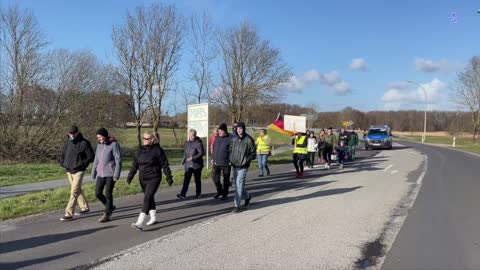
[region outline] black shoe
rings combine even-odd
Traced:
[[[232,213],[236,214],[241,212],[241,209],[239,207],[235,207],[232,211]]]
[[[201,199],[201,194],[197,195],[194,197],[197,199]]]
[[[177,194],[177,198],[181,199],[182,200],[186,200],[186,197],[180,194]]]
[[[270,172],[267,172],[267,176],[270,176]]]
[[[104,213],[102,217],[99,220],[100,223],[104,223],[110,221],[111,211],[108,213]]]
[[[265,175],[258,175],[258,177],[263,177]]]
[[[212,198],[217,199],[219,199],[222,195],[221,194],[217,194]]]
[[[250,202],[253,196],[250,194],[249,198],[245,200],[244,208],[245,206],[247,208],[250,204]]]
[[[59,219],[62,221],[69,221],[73,220],[73,217],[71,216],[64,216]]]
[[[225,201],[226,200],[228,199],[228,194],[224,195],[222,195],[221,200]]]

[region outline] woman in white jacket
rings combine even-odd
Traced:
[[[314,162],[316,151],[317,153],[317,148],[318,144],[317,139],[314,135],[314,133],[315,132],[311,131],[307,140],[307,149],[308,153],[307,158],[307,165],[309,168],[313,168],[315,162]]]

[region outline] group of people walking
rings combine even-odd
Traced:
[[[355,158],[355,151],[359,141],[357,135],[354,130],[351,133],[342,128],[338,137],[333,133],[333,129],[330,127],[325,131],[323,128],[320,132],[318,137],[316,137],[314,131],[307,130],[305,133],[299,131],[292,139],[292,145],[294,145],[293,161],[296,171],[297,177],[302,177],[304,172],[304,165],[305,161],[308,168],[313,168],[315,163],[315,158],[317,151],[320,159],[320,162],[325,164],[325,169],[330,169],[332,161],[332,154],[336,154],[340,169],[343,169],[344,160],[347,158],[354,160]]]
[[[68,131],[68,136],[63,148],[60,158],[60,165],[66,169],[71,186],[71,192],[64,216],[59,220],[68,221],[73,219],[75,215],[81,215],[89,212],[89,206],[82,190],[82,183],[87,167],[93,162],[91,176],[96,182],[96,196],[105,207],[104,212],[99,222],[108,222],[116,208],[113,202],[113,192],[116,181],[120,178],[122,163],[121,147],[115,138],[110,136],[105,128],[100,128],[96,133],[98,143],[95,154],[89,141],[84,138],[77,126],[72,126]],[[250,204],[252,197],[245,188],[246,176],[252,161],[257,158],[258,154],[262,176],[264,171],[270,176],[270,171],[267,164],[271,143],[265,130],[257,142],[247,133],[244,122],[237,122],[234,127],[234,131],[229,135],[226,123],[221,124],[217,130],[218,134],[210,148],[212,155],[211,162],[213,166],[212,178],[217,191],[215,199],[227,200],[232,181],[235,182],[234,213],[239,213],[242,209],[241,201],[244,201],[243,208],[247,208]],[[162,179],[162,172],[166,177],[167,183],[171,186],[174,182],[169,162],[164,150],[159,144],[159,135],[152,131],[143,133],[143,145],[137,149],[126,182],[130,185],[138,171],[140,185],[144,194],[143,204],[136,222],[131,225],[135,229],[140,230],[157,222],[156,213],[156,204],[154,198]],[[203,158],[205,154],[203,143],[193,128],[188,131],[188,139],[184,146],[184,155],[182,164],[185,168],[183,186],[177,197],[182,200],[188,199],[186,196],[192,175],[195,181],[195,198],[202,198],[201,177],[204,164]],[[79,212],[74,211],[78,203]]]
[[[87,167],[93,162],[91,176],[96,182],[96,196],[105,208],[99,222],[108,222],[116,208],[113,202],[113,190],[122,170],[122,158],[120,145],[112,135],[104,128],[97,129],[96,135],[98,142],[95,154],[89,141],[85,138],[75,125],[68,130],[68,135],[60,159],[61,166],[65,168],[71,185],[71,194],[62,221],[72,220],[75,215],[81,215],[89,212],[89,206],[82,190],[82,183]],[[209,149],[212,157],[210,161],[212,165],[212,179],[216,189],[214,199],[227,200],[230,188],[235,184],[234,208],[232,212],[237,213],[242,211],[242,200],[244,209],[251,204],[252,196],[245,187],[247,173],[254,159],[258,159],[259,177],[272,174],[268,165],[268,159],[272,152],[272,141],[263,128],[256,140],[249,135],[243,122],[234,123],[232,133],[229,133],[225,123],[218,126]],[[170,187],[174,182],[168,159],[164,150],[159,144],[159,135],[151,130],[143,134],[143,145],[137,149],[126,181],[130,185],[138,171],[140,185],[144,194],[143,204],[136,222],[131,224],[133,228],[140,230],[157,222],[155,196],[164,174]],[[330,169],[332,160],[331,155],[335,152],[341,168],[346,157],[355,158],[355,149],[358,144],[358,137],[355,132],[347,132],[343,128],[338,137],[333,132],[331,127],[323,131],[316,137],[314,132],[299,133],[291,139],[294,146],[293,159],[298,178],[303,176],[305,161],[308,168],[313,168],[317,151],[326,169]],[[184,146],[184,155],[181,163],[184,167],[183,187],[177,197],[185,201],[192,176],[195,182],[195,198],[202,198],[202,186],[201,182],[205,152],[203,143],[193,128],[188,131],[188,139]],[[75,213],[77,203],[80,209]]]

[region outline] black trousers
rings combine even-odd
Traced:
[[[188,189],[192,176],[193,174],[194,178],[196,187],[196,196],[202,195],[201,194],[201,173],[203,168],[201,168],[197,169],[189,168],[185,171],[184,176],[184,181],[181,193],[182,196],[186,196]]]
[[[105,213],[109,213],[113,208],[113,191],[115,183],[115,182],[112,177],[97,177],[96,182],[96,196],[105,206]],[[104,188],[105,190],[105,195],[104,192]]]
[[[307,166],[313,167],[313,166],[315,163],[315,156],[316,152],[308,152],[307,157]]]
[[[295,168],[297,173],[303,173],[304,171],[304,162],[306,158],[306,156],[307,155],[303,154],[294,153],[293,156],[293,160]]]
[[[323,158],[327,163],[329,166],[331,163],[331,156],[333,151],[333,147],[326,147],[323,152]]]
[[[319,153],[319,159],[320,159],[323,160],[321,159],[325,160],[324,157],[324,152],[325,152],[324,148],[320,148],[322,149],[319,149],[318,155]]]
[[[227,196],[229,191],[230,181],[231,167],[229,166],[217,166],[213,165],[213,171],[212,178],[217,190],[217,195]],[[221,181],[221,177],[223,174],[223,187]]]
[[[141,186],[144,193],[144,198],[142,206],[142,212],[146,214],[148,214],[149,210],[155,210],[156,208],[154,197],[160,185],[160,181],[140,181]]]

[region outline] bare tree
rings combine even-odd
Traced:
[[[233,123],[242,119],[245,108],[256,104],[260,101],[270,101],[275,99],[280,94],[279,89],[281,85],[289,80],[291,73],[287,66],[281,59],[279,50],[271,46],[269,41],[261,39],[253,26],[247,23],[243,23],[239,26],[231,29],[219,34],[219,42],[223,63],[223,67],[220,86],[216,88],[212,94],[212,100],[225,106],[231,111]]]
[[[45,87],[52,90],[56,93],[55,99],[51,101],[49,116],[53,117],[54,121],[63,125],[68,122],[77,124],[83,126],[90,123],[94,119],[90,115],[99,113],[100,108],[96,108],[96,103],[85,104],[84,99],[88,92],[98,91],[106,88],[104,80],[105,73],[105,69],[93,53],[87,50],[81,50],[72,52],[65,49],[57,49],[48,53],[45,58],[46,64],[46,69],[44,74],[45,83]]]
[[[142,48],[142,41],[145,35],[145,26],[141,23],[132,15],[128,11],[126,24],[118,27],[114,27],[112,35],[116,57],[119,64],[111,68],[116,75],[120,91],[125,92],[125,101],[131,110],[131,113],[134,119],[137,130],[137,137],[138,145],[141,146],[141,128],[143,124],[143,118],[148,108],[147,89],[145,86],[146,80],[142,70],[142,66],[141,62],[142,58],[141,52]],[[151,87],[153,87],[153,83],[150,81]]]
[[[122,88],[129,96],[127,102],[132,109],[132,113],[136,121],[138,142],[140,146],[141,128],[144,114],[148,110],[152,114],[154,130],[158,131],[162,109],[162,103],[165,97],[171,89],[174,74],[179,64],[184,25],[183,18],[179,15],[174,6],[154,4],[148,7],[137,7],[133,13],[128,11],[125,24],[114,28],[113,33],[113,38],[116,56],[120,63],[117,72],[122,83]]]
[[[215,40],[215,32],[213,24],[210,17],[209,17],[204,13],[202,17],[192,16],[190,21],[192,50],[191,48],[192,59],[190,63],[190,71],[191,75],[190,78],[195,84],[197,92],[195,94],[198,104],[208,96],[208,93],[211,88],[213,81],[211,70],[211,66],[217,55],[217,50]]]
[[[0,9],[0,71],[0,89],[1,97],[0,119],[1,131],[0,138],[2,142],[1,152],[5,153],[7,147],[10,153],[14,152],[16,147],[15,138],[23,136],[19,132],[28,132],[29,126],[24,122],[28,116],[27,110],[31,109],[28,105],[28,96],[32,96],[31,92],[35,90],[38,83],[42,68],[41,57],[41,52],[47,44],[45,37],[38,24],[33,14],[28,10],[20,10],[18,6],[12,6]]]
[[[471,128],[473,135],[473,140],[475,144],[478,135],[480,137],[480,56],[475,56],[470,60],[470,64],[466,67],[464,71],[459,74],[454,90],[453,99],[455,103],[463,109],[468,110],[471,116]]]

